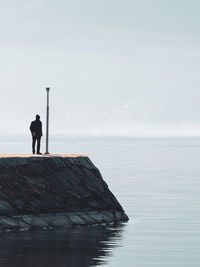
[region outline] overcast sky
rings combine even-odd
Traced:
[[[41,115],[41,119],[45,125],[46,86],[51,86],[50,99],[50,117],[51,133],[58,133],[148,135],[193,135],[200,134],[200,8],[200,0],[93,0],[0,0],[0,9],[0,133],[29,133],[29,125],[37,113]]]

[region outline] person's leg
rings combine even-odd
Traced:
[[[40,145],[41,137],[37,137],[37,154],[41,153],[40,152]]]
[[[35,149],[36,137],[34,135],[32,138],[32,151],[34,155],[35,153]]]

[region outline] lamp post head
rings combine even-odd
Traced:
[[[46,91],[49,92],[50,91],[50,87],[46,87]]]

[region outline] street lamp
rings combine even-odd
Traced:
[[[50,88],[48,87],[46,88],[47,96],[47,102],[46,117],[46,150],[45,154],[50,154],[48,150],[49,134],[49,94]]]

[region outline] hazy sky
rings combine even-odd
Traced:
[[[129,135],[200,134],[200,7],[199,0],[90,0],[0,0],[0,127],[0,133],[29,133],[29,124],[38,112],[45,125],[46,85],[51,87],[50,98],[51,133],[125,134]]]

